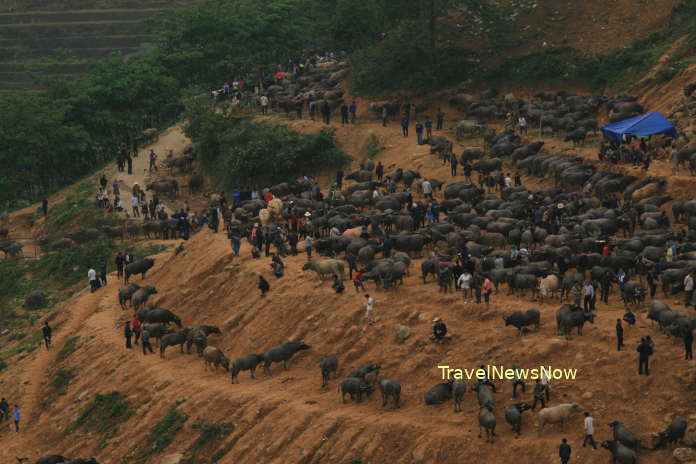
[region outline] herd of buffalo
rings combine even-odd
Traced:
[[[684,292],[683,278],[696,270],[696,199],[675,200],[666,194],[666,180],[652,177],[643,178],[602,170],[578,156],[543,151],[543,141],[525,143],[515,131],[509,128],[500,134],[486,133],[484,149],[466,149],[457,159],[472,170],[494,177],[505,169],[516,169],[517,173],[553,179],[554,186],[534,190],[521,185],[490,184],[425,178],[418,171],[399,167],[388,173],[389,183],[376,176],[374,162],[368,159],[344,179],[355,181],[332,192],[327,199],[318,196],[311,181],[299,180],[271,186],[261,193],[274,195],[274,205],[262,199],[242,201],[223,211],[228,227],[251,240],[252,223],[260,221],[266,230],[276,230],[289,224],[292,217],[311,217],[304,232],[314,237],[313,246],[321,258],[308,261],[302,269],[315,271],[321,277],[344,278],[345,270],[362,272],[362,280],[373,280],[377,286],[398,291],[414,257],[422,257],[421,273],[424,284],[430,274],[438,279],[447,270],[457,276],[466,270],[489,279],[497,289],[504,283],[510,293],[541,299],[556,297],[563,303],[587,281],[595,282],[606,295],[617,293],[627,306],[640,304],[648,293],[644,286],[648,274],[650,287],[658,280],[665,295]],[[231,373],[231,383],[239,383],[239,372],[249,370],[252,379],[260,363],[268,376],[273,362],[287,363],[299,351],[311,349],[301,341],[289,342],[230,361],[222,350],[208,345],[208,338],[221,332],[216,326],[182,328],[182,320],[169,310],[146,305],[155,288],[131,283],[119,291],[119,302],[124,309],[130,301],[148,334],[158,340],[162,358],[168,346],[195,347],[208,369],[220,366]],[[468,113],[480,119],[500,117],[510,111],[524,111],[530,120],[555,131],[566,130],[570,141],[583,141],[588,130],[597,130],[596,112],[605,104],[615,120],[643,111],[634,97],[586,97],[560,92],[543,92],[531,103],[486,94],[479,102],[468,102]],[[372,364],[351,371],[338,387],[343,401],[348,397],[359,402],[379,387],[384,407],[391,401],[397,409],[401,403],[401,384],[395,379],[379,378],[380,365]],[[653,299],[648,315],[670,337],[680,337],[696,328],[696,318]],[[632,464],[642,446],[636,435],[620,422],[611,422],[615,438],[602,444],[619,464]],[[580,307],[577,300],[563,304],[556,313],[557,334],[569,337],[573,328],[580,334],[585,322],[593,323],[597,313]],[[480,429],[492,443],[495,436],[496,419],[493,392],[487,383],[478,382],[470,386],[478,401]],[[440,404],[453,398],[455,412],[461,410],[461,401],[468,386],[461,380],[440,383],[425,393],[425,404]],[[575,402],[543,408],[539,415],[540,431],[544,424],[563,423],[580,408]],[[539,330],[541,321],[539,309],[512,312],[502,319],[523,334],[530,327]],[[667,429],[654,436],[653,448],[680,441],[686,432],[686,420],[677,416]],[[339,363],[334,354],[320,358],[322,388],[338,375]],[[531,407],[525,403],[513,403],[504,414],[516,435],[521,433],[523,412]],[[127,265],[124,276],[144,275],[155,263],[150,258]],[[431,137],[431,152],[442,153],[449,142],[443,137]],[[423,193],[425,180],[434,189],[436,198],[414,199]],[[666,217],[665,204],[671,201],[672,220],[683,227],[674,227]],[[437,207],[435,220],[429,219],[425,211]],[[391,101],[373,104],[376,111],[382,105],[399,106]],[[168,327],[171,322],[180,328],[177,332]]]

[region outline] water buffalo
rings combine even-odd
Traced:
[[[347,379],[343,380],[339,386],[339,390],[342,396],[342,402],[345,403],[345,395],[349,394],[351,399],[356,399],[358,403],[362,401],[362,395],[365,394],[369,397],[373,390],[371,386],[365,382],[362,378],[348,377]]]
[[[335,379],[337,375],[338,365],[338,361],[335,355],[330,356],[322,357],[320,361],[320,367],[322,375],[322,387],[328,386],[328,382],[330,377],[330,374],[333,373]]]
[[[144,279],[147,271],[154,266],[155,260],[150,258],[146,258],[134,262],[129,264],[125,267],[124,276],[125,281],[127,284],[131,275],[141,274],[141,278]]]
[[[239,372],[245,370],[249,370],[251,374],[251,379],[255,378],[254,374],[255,370],[258,365],[264,358],[262,354],[251,354],[235,359],[232,364],[231,375],[231,383],[239,383],[238,376]]]
[[[534,325],[536,330],[539,330],[540,324],[540,311],[535,308],[524,311],[515,311],[509,316],[502,316],[506,326],[511,325],[517,328],[519,335],[523,335],[523,328],[530,325]]]
[[[277,346],[270,349],[263,355],[264,361],[264,366],[263,364],[264,371],[267,375],[271,375],[270,365],[274,362],[283,362],[284,368],[287,369],[287,361],[298,351],[310,349],[310,346],[298,341],[292,341]]]
[[[400,400],[401,386],[399,382],[393,380],[387,379],[382,379],[379,384],[380,391],[382,396],[382,407],[386,406],[387,402],[389,396],[394,397],[395,405],[398,409],[400,406]]]

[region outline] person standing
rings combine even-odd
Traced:
[[[134,337],[134,342],[137,346],[138,344],[142,328],[142,325],[140,321],[137,317],[135,317],[132,322],[131,326]]]
[[[426,132],[426,136],[429,141],[432,137],[432,125],[433,123],[430,117],[431,116],[426,116],[426,121],[425,119],[424,125]]]
[[[589,412],[585,412],[584,427],[584,438],[582,446],[585,447],[588,441],[592,447],[596,450],[597,448],[596,443],[593,437],[594,433],[594,419]]]
[[[402,133],[405,138],[409,135],[409,126],[410,122],[408,118],[409,117],[403,117],[401,121]]]
[[[472,277],[468,270],[464,270],[464,271],[459,277],[457,281],[457,286],[461,289],[464,301],[464,303],[467,303],[471,293],[470,289],[471,287],[471,281]]]
[[[123,276],[125,261],[124,257],[120,251],[116,255],[115,259],[115,263],[117,270],[117,278],[121,279],[120,278]]]
[[[433,192],[431,183],[426,178],[421,184],[421,188],[423,192],[425,198],[431,201],[433,200]]]
[[[353,100],[349,107],[349,110],[351,123],[355,124],[356,122],[357,114],[356,116],[357,110],[356,100]]]
[[[148,171],[150,172],[157,171],[156,161],[157,159],[157,154],[153,151],[155,150],[151,149],[149,155],[149,166]]]
[[[416,121],[415,128],[417,140],[417,144],[419,145],[423,145],[423,129],[424,129],[423,125],[420,121]]]
[[[486,277],[483,282],[482,288],[483,292],[484,300],[486,305],[486,309],[489,309],[490,305],[490,296],[492,292],[492,284],[491,280],[487,277]]]
[[[88,279],[90,286],[91,293],[94,293],[97,289],[97,278],[96,271],[92,268],[91,267],[88,271]]]
[[[468,184],[472,184],[472,176],[471,178],[472,172],[472,168],[471,164],[467,161],[463,166],[464,174],[466,181]]]
[[[329,103],[325,100],[324,100],[321,105],[321,111],[323,119],[324,124],[330,124],[330,117],[331,109]]]
[[[376,167],[375,171],[378,179],[378,182],[382,182],[384,171],[384,167],[380,161]]]
[[[47,321],[45,321],[42,330],[43,337],[45,344],[46,349],[50,349],[51,345],[52,330],[49,325]]]
[[[533,391],[533,402],[531,408],[534,412],[537,402],[541,402],[541,409],[544,409],[546,406],[546,394],[545,392],[546,386],[541,383],[539,379],[537,379]]]
[[[344,173],[340,168],[336,173],[336,181],[337,189],[342,189],[342,183],[344,175]]]
[[[591,303],[594,296],[594,289],[592,285],[591,281],[587,280],[583,288],[583,303],[584,311],[587,312],[591,311]]]
[[[102,263],[100,267],[100,274],[99,278],[100,278],[101,285],[106,286],[107,282],[107,265],[106,258]]]
[[[365,294],[366,303],[365,318],[365,319],[368,324],[372,324],[374,323],[374,319],[372,315],[374,304],[374,300],[369,294]]]
[[[519,127],[520,129],[520,133],[524,133],[526,136],[527,132],[527,122],[525,117],[524,116],[520,116],[518,120]]]
[[[7,421],[9,418],[9,405],[5,398],[3,396],[0,401],[0,421]]]
[[[457,157],[454,153],[450,157],[451,176],[455,177],[457,176],[457,172],[458,162]]]
[[[692,345],[693,347],[693,334],[692,330],[685,330],[683,337],[683,339],[685,350],[685,360],[693,360]]]
[[[150,339],[150,335],[148,331],[149,330],[143,329],[141,332],[141,339],[143,354],[148,355],[147,351],[148,349],[150,353],[154,353],[149,340]]]
[[[344,103],[341,107],[340,109],[341,115],[341,124],[348,124],[349,122],[348,116],[349,112],[349,110],[348,105]]]
[[[685,295],[684,306],[689,306],[694,287],[694,282],[692,274],[688,273],[684,278],[683,283]]]
[[[437,120],[436,127],[437,130],[441,130],[443,129],[445,113],[440,109],[442,108],[438,108],[436,119]]]
[[[512,381],[513,387],[512,399],[516,399],[516,390],[518,385],[521,385],[522,393],[526,393],[526,385],[521,377],[520,372],[516,365],[512,364],[512,369],[514,373],[514,376]]]
[[[263,115],[267,115],[268,113],[269,100],[267,96],[265,94],[261,96],[259,100],[261,109],[261,114]]]
[[[127,172],[130,176],[131,175],[133,174],[132,169],[133,162],[132,157],[128,152],[126,156],[127,166]]]
[[[622,323],[621,319],[617,319],[616,322],[616,327],[617,347],[617,351],[621,351],[621,349],[624,345],[623,340],[623,330]]]
[[[42,211],[45,218],[47,216],[48,206],[48,200],[44,198],[42,201]]]
[[[382,107],[381,115],[382,119],[382,125],[383,127],[387,127],[388,119],[388,110],[386,106],[386,105]]]
[[[133,334],[130,324],[130,321],[126,321],[124,330],[124,334],[126,343],[125,346],[127,349],[131,349],[132,347],[131,341]]]
[[[649,358],[653,353],[653,349],[645,338],[642,338],[636,350],[639,354],[639,375],[643,374],[644,372],[647,377],[649,374]]]
[[[571,453],[571,449],[570,445],[567,444],[567,439],[563,437],[561,445],[559,447],[559,455],[561,462],[561,464],[568,464],[570,459]]]
[[[433,318],[433,337],[437,343],[443,343],[445,337],[447,333],[447,328],[444,322],[439,317]]]
[[[21,413],[18,405],[16,404],[15,403],[15,408],[13,413],[14,421],[16,432],[19,432],[19,428],[21,416]]]

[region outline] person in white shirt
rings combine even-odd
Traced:
[[[429,181],[428,180],[424,180],[421,185],[423,193],[425,197],[431,200],[433,199],[432,194],[432,187]]]
[[[508,188],[512,187],[512,177],[511,179],[509,172],[504,179],[505,187]]]
[[[88,271],[88,280],[90,285],[91,293],[94,293],[97,289],[97,277],[95,269],[91,268]]]
[[[464,271],[460,276],[457,281],[458,286],[462,291],[465,303],[470,296],[470,285],[472,276],[468,271]]]
[[[594,419],[589,412],[585,412],[584,427],[585,435],[582,446],[585,447],[587,442],[591,444],[594,449],[597,449],[596,443],[593,437],[594,433]]]
[[[265,115],[266,114],[268,114],[269,99],[266,95],[262,95],[259,100],[260,101],[261,109],[261,113]]]
[[[684,305],[687,306],[690,304],[691,297],[694,289],[694,280],[690,272],[684,277],[683,284],[685,295],[685,300]]]
[[[139,208],[138,210],[139,205],[139,201],[137,197],[132,195],[131,200],[131,204],[133,217],[139,217]]]
[[[549,379],[548,374],[544,371],[543,370],[541,375],[540,382],[540,383],[545,386],[545,390],[546,400],[548,403],[550,400],[550,390]]]
[[[374,324],[374,319],[372,315],[373,310],[374,300],[369,294],[365,294],[366,302],[366,306],[365,317],[366,321],[370,324]]]
[[[375,188],[372,195],[372,198],[376,200],[377,199],[380,197],[380,193],[379,193],[378,189]]]
[[[526,120],[524,116],[520,116],[518,120],[520,131],[521,132],[525,132],[523,133],[527,134],[527,124]]]

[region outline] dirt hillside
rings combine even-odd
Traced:
[[[156,305],[174,310],[187,326],[218,325],[223,336],[211,335],[209,344],[223,348],[230,358],[261,352],[286,340],[302,340],[312,348],[297,355],[286,372],[277,364],[269,378],[259,368],[255,381],[245,371],[238,386],[229,384],[229,374],[205,372],[202,360],[169,347],[165,359],[124,349],[123,325],[133,314],[118,307],[116,281],[94,294],[84,289],[62,304],[53,350],[38,350],[0,376],[3,395],[21,403],[24,430],[17,435],[8,428],[0,429],[3,462],[57,452],[69,456],[97,456],[103,463],[161,463],[164,456],[188,452],[201,433],[192,425],[201,420],[210,423],[235,423],[232,431],[217,442],[206,458],[219,449],[220,462],[307,463],[462,462],[464,455],[471,461],[555,463],[560,437],[567,437],[573,449],[573,463],[594,463],[608,459],[607,451],[580,447],[582,432],[581,417],[575,415],[564,434],[552,426],[537,439],[536,413],[525,413],[524,436],[517,440],[504,421],[504,410],[512,401],[510,383],[501,383],[495,396],[499,438],[493,446],[478,438],[478,406],[470,390],[466,394],[463,413],[452,413],[452,402],[436,407],[423,405],[423,393],[441,380],[438,365],[473,368],[483,364],[531,367],[542,365],[578,369],[578,380],[552,380],[551,405],[576,401],[596,417],[596,440],[610,439],[609,421],[620,420],[649,441],[649,434],[663,429],[676,413],[696,420],[693,392],[694,364],[682,361],[682,346],[672,345],[640,312],[638,325],[626,329],[626,351],[615,351],[614,321],[623,315],[623,307],[613,294],[609,305],[599,305],[597,322],[568,342],[554,334],[556,301],[542,303],[525,298],[507,296],[506,288],[494,295],[490,310],[462,299],[460,294],[440,294],[434,282],[423,284],[416,259],[403,286],[389,293],[367,285],[375,300],[376,325],[363,325],[364,296],[350,287],[339,297],[311,272],[301,272],[304,256],[286,258],[287,275],[279,280],[270,276],[269,259],[251,260],[247,243],[243,244],[241,260],[233,260],[226,236],[203,230],[186,243],[183,253],[166,252],[156,257],[156,264],[143,283],[157,286]],[[384,128],[376,122],[363,120],[353,127],[334,124],[340,145],[358,159],[365,157],[367,136],[374,134],[385,148],[377,157],[388,171],[399,166],[416,168],[427,176],[449,181],[449,169],[411,138],[403,138],[395,122]],[[340,364],[339,381],[350,369],[377,361],[382,367],[382,375],[402,382],[402,408],[382,408],[378,394],[360,404],[342,404],[333,379],[329,388],[322,390],[318,363],[322,355],[337,353]],[[108,434],[80,429],[66,433],[95,395],[114,390],[126,395],[133,415]],[[161,452],[143,456],[142,449],[151,446],[147,437],[175,402],[189,418]],[[542,330],[520,337],[500,317],[511,311],[536,307],[542,309]],[[637,376],[635,346],[640,337],[650,334],[658,344],[651,377]],[[59,368],[76,369],[75,379],[49,407],[42,404],[52,391],[52,382]],[[430,342],[431,320],[437,315],[447,322],[453,342],[441,346]],[[642,452],[641,463],[666,463],[672,460],[667,451]],[[79,336],[76,351],[56,363],[57,351],[73,336]],[[268,297],[262,298],[256,288],[256,272],[265,273],[272,287]],[[411,334],[404,344],[397,343],[395,326],[407,326]],[[316,131],[319,122],[302,121],[290,123],[299,130]],[[524,185],[548,186],[548,180],[523,178]],[[468,140],[464,145],[478,145],[480,140]],[[531,402],[530,390],[520,398]],[[549,139],[549,145],[564,145],[560,141]],[[592,148],[580,150],[592,157]]]

